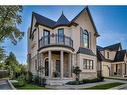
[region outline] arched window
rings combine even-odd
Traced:
[[[84,29],[80,28],[80,31],[81,35],[80,33],[81,37],[81,41],[80,39],[81,43],[81,47],[88,48],[89,48],[89,34],[87,30],[82,30]]]
[[[82,34],[83,34],[83,47],[88,48],[89,48],[89,35],[87,31],[88,30],[84,30]]]

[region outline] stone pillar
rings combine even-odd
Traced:
[[[69,77],[73,76],[72,75],[71,72],[72,74],[72,56],[71,55],[73,54],[69,53]]]
[[[41,66],[40,64],[41,68],[41,76],[44,77],[45,75],[45,68],[44,70],[45,66],[44,63],[45,65],[44,61],[44,57],[42,52],[41,54]]]
[[[51,51],[48,51],[48,55],[49,65],[49,78],[51,78]]]
[[[64,62],[63,58],[64,60],[63,51],[60,51],[60,64],[61,76],[61,80],[63,77],[63,62],[64,64],[63,60]]]
[[[125,72],[125,65],[126,64],[122,63],[122,76],[124,76]]]

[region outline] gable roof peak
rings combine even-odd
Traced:
[[[69,21],[64,14],[62,10],[62,13],[58,20],[57,21],[55,25],[55,26],[62,25],[68,25],[70,22]]]
[[[122,47],[121,43],[118,43],[104,47],[104,49],[108,49],[112,51],[118,51],[120,47],[121,50],[122,48]]]

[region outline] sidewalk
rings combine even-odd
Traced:
[[[103,82],[91,83],[79,85],[70,85],[56,86],[45,86],[48,88],[61,90],[66,89],[76,89],[87,88],[92,87],[98,85],[110,83],[114,82],[118,82],[127,83],[127,81],[119,80],[108,79],[104,79],[104,81]]]

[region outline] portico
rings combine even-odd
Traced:
[[[40,57],[42,60],[41,65],[43,65],[44,69],[44,76],[48,79],[64,79],[71,78],[72,76],[72,53],[61,50],[59,51],[48,50],[50,51],[48,51],[41,53]]]

